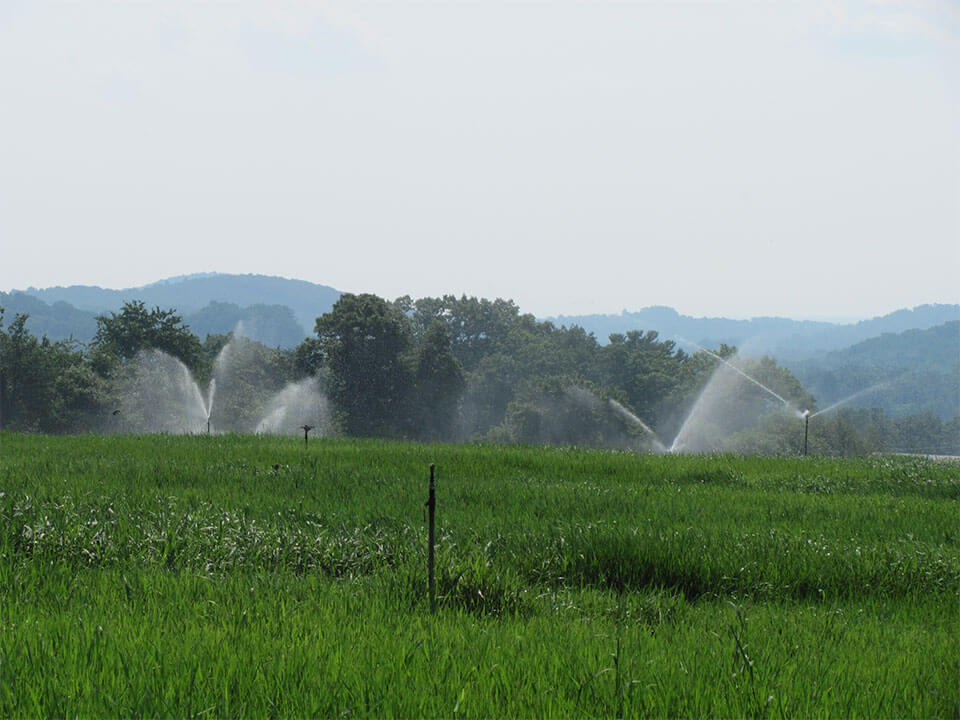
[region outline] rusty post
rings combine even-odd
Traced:
[[[435,565],[435,510],[436,506],[435,485],[435,466],[432,462],[430,466],[429,491],[428,500],[426,504],[428,511],[428,592],[431,612],[435,612],[436,606]]]

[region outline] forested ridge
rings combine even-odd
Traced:
[[[66,302],[80,310],[98,313],[117,311],[124,303],[139,300],[150,306],[175,307],[185,316],[198,311],[212,303],[232,303],[244,308],[254,305],[280,305],[288,307],[303,330],[301,334],[311,328],[316,316],[328,311],[341,293],[332,287],[300,280],[255,274],[204,273],[164,280],[143,286],[116,290],[90,286],[77,286],[42,288],[29,288],[21,294],[26,294],[49,303]]]
[[[876,388],[854,399],[853,406],[881,408],[886,414],[897,417],[914,414],[919,407],[946,421],[960,413],[960,321],[952,321],[932,328],[908,330],[898,334],[888,333],[864,341],[842,351],[836,351],[819,358],[786,364],[809,390],[825,401],[843,398],[867,388]]]

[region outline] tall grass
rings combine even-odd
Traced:
[[[960,711],[958,641],[960,474],[957,467],[913,458],[837,460],[813,458],[661,457],[595,451],[321,440],[312,442],[249,437],[50,437],[1,434],[0,459],[0,715],[404,715],[485,716],[733,715],[956,716]],[[424,595],[426,472],[429,461],[438,464],[438,613],[430,614]]]

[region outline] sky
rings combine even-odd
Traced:
[[[116,0],[3,0],[0,4],[0,290],[80,284],[130,288],[175,275],[209,271],[279,275],[387,297],[456,294],[511,298],[535,315],[611,313],[667,304],[689,315],[858,319],[930,302],[960,302],[960,2],[953,0],[502,1]]]

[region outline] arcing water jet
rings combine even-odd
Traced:
[[[318,433],[327,434],[329,430],[329,421],[330,415],[326,400],[320,391],[318,381],[313,377],[289,384],[271,398],[264,415],[254,428],[257,434],[292,434],[299,430],[304,430],[305,440],[308,431],[303,428],[317,429]]]
[[[660,453],[664,453],[669,452],[667,448],[659,439],[655,432],[645,423],[638,417],[614,399],[609,399],[610,406],[620,415],[641,428],[650,436],[655,450]]]
[[[697,348],[720,362],[691,408],[670,446],[669,452],[692,451],[707,451],[716,449],[725,437],[736,430],[737,421],[743,430],[747,421],[756,421],[760,413],[755,407],[745,407],[737,402],[742,381],[746,380],[780,403],[781,409],[790,411],[800,417],[801,413],[786,399],[724,358],[694,342],[676,336],[677,340]]]
[[[833,403],[827,407],[812,414],[810,417],[815,417],[835,409],[848,403],[857,398],[882,388],[886,386],[889,381],[878,383],[850,395],[838,401]]]
[[[785,407],[792,408],[792,404],[777,393],[743,371],[717,354],[691,341],[676,336],[677,340],[695,347],[723,363],[737,373],[750,382],[754,384],[784,404]]]

